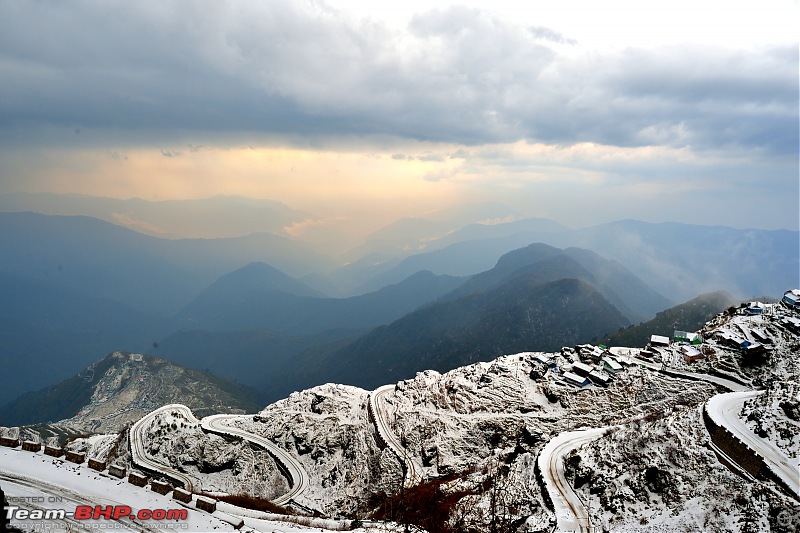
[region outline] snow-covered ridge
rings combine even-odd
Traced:
[[[793,331],[796,311],[769,304],[759,307],[760,316],[726,313],[712,320],[700,332],[704,342],[692,351],[682,341],[641,349],[578,346],[547,354],[522,352],[440,373],[431,370],[372,392],[343,385],[328,384],[295,393],[252,416],[224,418],[224,432],[248,436],[246,441],[231,442],[199,429],[202,424],[182,413],[179,418],[192,427],[168,429],[176,421],[154,417],[148,452],[152,458],[201,486],[240,487],[254,491],[280,478],[269,498],[274,500],[294,488],[271,465],[274,459],[260,445],[261,456],[247,442],[270,442],[305,471],[305,487],[293,500],[332,517],[367,518],[381,493],[417,494],[413,485],[438,481],[444,498],[458,498],[451,512],[474,524],[502,515],[512,517],[518,531],[548,531],[554,528],[581,528],[603,524],[612,529],[709,527],[715,513],[730,513],[723,530],[741,530],[740,517],[752,517],[761,529],[773,528],[775,519],[759,501],[781,506],[791,515],[798,504],[767,479],[746,478],[719,463],[703,422],[702,407],[723,391],[747,389],[748,382],[767,391],[744,401],[747,413],[735,413],[750,432],[765,433],[770,441],[796,427],[799,402],[787,393],[800,376],[798,331]],[[608,379],[582,385],[565,379],[565,373],[596,372],[603,365]],[[746,414],[755,413],[759,420],[774,409],[784,409],[780,424],[755,427]],[[259,469],[243,470],[245,451]],[[544,492],[536,480],[537,464],[545,484]],[[501,493],[508,507],[492,507]],[[783,450],[793,442],[791,435],[781,439]],[[556,506],[555,514],[547,505],[548,496]]]
[[[264,438],[226,423],[226,421],[235,422],[241,415],[211,415],[202,419],[201,426],[204,431],[224,435],[229,435],[242,438],[267,450],[273,457],[288,478],[291,487],[288,492],[272,500],[276,505],[283,505],[295,499],[305,491],[308,486],[308,476],[305,470],[295,457],[280,448],[270,441]]]
[[[194,482],[190,477],[169,466],[154,460],[147,454],[145,450],[148,439],[145,432],[154,419],[162,415],[172,416],[176,414],[194,424],[199,423],[189,408],[181,404],[170,404],[161,407],[149,413],[133,424],[129,431],[129,440],[132,462],[144,470],[163,475],[175,481],[186,490],[191,492],[194,488]]]
[[[394,453],[400,461],[404,462],[405,474],[404,484],[409,487],[414,486],[422,480],[422,466],[407,452],[389,426],[389,417],[385,402],[385,396],[396,388],[390,384],[377,389],[370,394],[368,407],[370,419],[374,423],[379,440]]]
[[[719,426],[724,427],[737,439],[764,460],[764,464],[797,496],[800,497],[800,469],[798,462],[797,449],[791,457],[768,439],[760,437],[750,430],[740,415],[746,400],[764,395],[766,391],[751,391],[716,395],[707,402],[705,409],[710,418]]]

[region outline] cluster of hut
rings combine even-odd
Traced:
[[[716,353],[713,345],[734,349],[753,361],[763,360],[768,356],[774,340],[767,330],[758,326],[748,327],[740,324],[741,335],[727,328],[707,331],[708,340],[714,340],[709,344],[704,344],[705,339],[702,333],[675,330],[672,338],[660,335],[652,335],[649,342],[644,349],[638,351],[638,356],[646,360],[661,361],[665,350],[676,351],[686,363],[694,363]],[[623,365],[631,364],[628,359],[615,357],[605,346],[586,344],[562,349],[562,355],[574,360],[574,355],[578,356],[579,361],[568,364],[559,369],[555,354],[538,353],[533,358],[544,367],[559,374],[563,381],[573,386],[582,387],[592,384],[604,387],[610,385],[614,375],[623,370]],[[739,315],[756,316],[769,312],[774,313],[774,308],[760,302],[749,302],[739,307],[736,311]],[[794,311],[800,310],[800,288],[785,292],[781,303],[783,308]],[[777,323],[796,334],[800,334],[800,317],[779,314]]]
[[[652,359],[661,354],[661,349],[675,346],[686,363],[692,363],[704,359],[708,353],[713,353],[710,347],[702,347],[703,343],[703,336],[699,333],[675,330],[672,339],[668,337],[659,335],[652,335],[649,342],[646,347],[639,352],[639,356],[645,359]]]
[[[157,479],[151,479],[146,475],[135,471],[127,472],[126,467],[116,464],[109,464],[96,458],[89,458],[87,463],[86,454],[69,450],[56,446],[43,445],[39,442],[28,440],[20,442],[20,438],[0,437],[0,446],[15,448],[20,448],[24,451],[35,453],[42,452],[46,455],[57,458],[63,457],[66,461],[76,464],[82,464],[86,463],[89,468],[99,472],[107,470],[109,475],[121,479],[125,478],[127,473],[127,481],[134,486],[145,488],[149,481],[150,490],[162,495],[167,495],[171,490],[173,499],[182,503],[191,504],[193,494],[179,487],[172,487],[168,482]],[[216,500],[203,496],[197,496],[195,507],[211,514],[216,511]]]
[[[623,364],[619,361],[604,347],[595,346],[588,344],[562,349],[562,354],[577,354],[579,361],[569,364],[567,368],[559,369],[553,354],[540,353],[535,355],[534,359],[547,368],[555,372],[560,372],[561,378],[568,384],[579,387],[584,387],[590,384],[605,387],[611,383],[613,375],[623,371]]]
[[[685,361],[690,364],[716,352],[712,346],[704,344],[704,340],[709,340],[714,345],[738,351],[747,360],[754,362],[764,361],[768,358],[775,340],[766,328],[757,324],[737,323],[738,332],[731,328],[725,328],[702,330],[704,334],[675,331],[672,340],[665,336],[653,335],[646,348],[639,353],[640,357],[651,358],[659,354],[661,348],[676,346]],[[800,308],[800,289],[794,289],[785,293],[779,305],[771,305],[754,301],[743,304],[733,311],[741,316],[755,317],[769,313],[774,316],[776,322],[782,327],[794,334],[800,334],[800,317],[795,315]]]

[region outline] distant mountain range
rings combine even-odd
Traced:
[[[447,298],[452,298],[488,290],[525,273],[533,274],[539,284],[569,277],[583,280],[590,284],[597,290],[631,321],[639,321],[650,317],[658,311],[672,305],[672,302],[656,292],[619,263],[607,260],[588,250],[573,248],[563,250],[541,243],[536,243],[504,254],[493,268],[472,277],[458,289],[452,292]]]
[[[76,375],[40,390],[27,393],[0,408],[0,425],[10,426],[52,422],[62,430],[78,433],[117,431],[159,406],[178,402],[192,407],[199,415],[223,412],[253,412],[260,407],[254,401],[256,395],[252,390],[197,370],[186,368],[169,361],[142,354],[114,352],[93,363]]]
[[[278,201],[248,198],[239,196],[218,196],[202,199],[150,201],[138,198],[120,199],[73,194],[21,193],[0,194],[0,211],[26,211],[68,216],[85,215],[156,237],[171,239],[202,238],[228,238],[257,233],[278,233],[284,228],[312,217],[310,213],[293,209]]]
[[[800,285],[800,231],[737,229],[726,227],[702,226],[674,223],[650,223],[627,220],[574,230],[538,218],[493,225],[474,225],[440,239],[425,242],[426,251],[386,258],[378,263],[351,265],[347,277],[362,280],[354,291],[370,290],[374,287],[401,279],[410,272],[425,269],[438,274],[464,275],[489,269],[500,255],[539,241],[560,248],[575,247],[596,252],[606,259],[619,262],[659,293],[677,301],[687,300],[702,293],[721,289],[743,299],[759,295],[781,293],[786,287]]]
[[[179,310],[219,277],[253,262],[260,261],[298,276],[332,267],[333,261],[313,251],[305,244],[267,233],[235,238],[168,240],[149,236],[92,218],[80,216],[48,216],[32,213],[0,213],[0,272],[52,283],[92,296],[112,299],[144,311],[171,314]]]
[[[626,325],[630,322],[592,286],[581,280],[568,278],[541,283],[536,273],[526,273],[490,290],[427,306],[389,325],[378,328],[332,355],[322,366],[321,375],[330,376],[337,382],[357,385],[369,389],[385,383],[413,377],[417,371],[428,369],[444,371],[479,361],[488,361],[502,354],[530,350],[552,351],[564,346],[589,341]]]
[[[511,305],[508,287],[524,276],[527,282],[516,289],[527,292],[552,283],[548,298],[560,289],[579,292],[600,307],[613,306],[608,322],[588,326],[562,342],[585,341],[649,319],[675,302],[689,299],[709,289],[725,289],[736,297],[781,294],[786,287],[800,286],[799,232],[755,230],[624,221],[574,231],[542,218],[466,225],[454,230],[455,222],[470,220],[463,212],[428,223],[408,220],[376,233],[362,255],[343,267],[304,241],[268,233],[217,239],[162,239],[84,216],[50,216],[32,213],[0,213],[0,363],[4,370],[0,391],[0,403],[73,374],[103,353],[118,349],[153,353],[259,387],[262,394],[272,394],[274,381],[286,388],[331,380],[316,368],[343,369],[333,361],[357,361],[368,342],[379,343],[380,335],[400,336],[402,320],[434,333],[439,325],[421,326],[424,313],[446,325],[448,319],[430,310],[439,306],[473,324],[476,331],[489,322],[492,313]],[[566,323],[550,317],[546,327],[556,330]],[[448,356],[432,352],[432,358],[447,367]],[[503,211],[487,205],[481,212],[489,216]],[[285,211],[281,223],[304,214]],[[530,323],[517,326],[544,338]],[[558,285],[564,279],[578,280],[577,286]],[[453,340],[452,354],[467,348]],[[580,311],[571,307],[563,309],[566,318]],[[408,248],[408,235],[415,235],[416,247]],[[435,335],[453,336],[446,328]],[[369,331],[384,325],[387,332]],[[542,312],[533,300],[530,309]],[[413,254],[420,246],[430,251]],[[415,350],[425,343],[409,344]]]
[[[399,283],[362,296],[343,299],[306,298],[284,292],[258,291],[235,306],[212,303],[207,306],[209,312],[226,309],[237,315],[237,320],[205,322],[205,327],[172,335],[160,345],[161,354],[187,364],[194,365],[249,384],[267,393],[268,400],[336,378],[341,382],[363,386],[386,382],[425,368],[444,370],[518,349],[544,350],[591,340],[630,325],[630,316],[641,317],[671,304],[619,264],[579,249],[560,250],[539,242],[503,255],[493,268],[466,279],[433,276],[430,272],[420,272]],[[232,331],[233,324],[250,324],[249,331]],[[282,277],[263,286],[277,287],[285,283]],[[226,285],[238,286],[226,277]]]
[[[292,335],[308,335],[336,329],[357,330],[390,322],[447,293],[462,283],[464,279],[451,276],[437,276],[427,271],[418,272],[399,283],[387,286],[373,292],[348,298],[328,298],[291,277],[263,263],[254,263],[219,279],[175,316],[192,329],[216,331],[230,331],[248,329],[264,329]]]

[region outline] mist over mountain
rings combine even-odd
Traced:
[[[483,202],[479,203],[468,203],[441,209],[429,214],[425,218],[415,217],[406,217],[395,221],[370,233],[363,238],[363,243],[349,250],[343,257],[349,263],[368,256],[396,256],[430,249],[431,243],[439,243],[447,240],[450,235],[461,233],[467,228],[475,226],[482,227],[502,221],[512,220],[519,217],[519,213],[507,206],[494,202]],[[554,226],[559,226],[555,223],[547,221]]]
[[[541,242],[561,248],[575,247],[589,250],[623,265],[660,294],[668,294],[672,300],[687,300],[707,291],[723,289],[740,298],[779,293],[785,287],[800,284],[800,231],[744,229],[674,223],[652,223],[637,221],[623,221],[576,229],[525,229],[524,221],[475,226],[468,232],[452,234],[440,241],[427,242],[427,248],[434,251],[417,253],[403,257],[385,258],[378,264],[364,268],[358,273],[366,280],[359,290],[400,278],[412,270],[427,269],[438,274],[462,275],[466,268],[476,272],[489,269],[500,255],[535,242]],[[541,221],[534,219],[533,226],[539,226]],[[474,234],[480,235],[480,239],[469,239]]]
[[[55,283],[0,273],[0,349],[0,403],[4,403],[24,392],[46,386],[56,380],[65,378],[96,359],[98,353],[107,353],[109,347],[123,346],[136,351],[146,351],[161,338],[177,327],[177,323],[165,317],[143,312],[117,301],[92,296],[60,286]]]
[[[437,276],[427,271],[418,272],[399,283],[387,286],[373,292],[347,298],[328,298],[274,268],[261,264],[253,264],[222,277],[175,316],[194,329],[204,329],[214,331],[230,331],[248,329],[266,329],[291,335],[308,335],[321,333],[327,330],[358,330],[390,322],[447,293],[462,283],[464,279],[451,276]],[[259,277],[265,283],[253,281],[251,274],[255,271],[269,274],[269,281]]]
[[[710,290],[722,289],[739,298],[749,298],[759,295],[781,293],[787,286],[797,286],[800,281],[800,232],[784,230],[738,229],[720,226],[701,226],[670,222],[657,224],[629,220],[590,227],[577,231],[572,239],[571,245],[595,250],[624,264],[659,292],[673,295],[673,299],[686,300]]]
[[[468,225],[424,244],[430,252],[412,254],[398,249],[408,228],[416,239],[459,218],[454,215],[426,222],[405,221],[379,233],[391,246],[342,266],[301,240],[268,233],[216,239],[161,239],[85,216],[49,216],[32,213],[0,213],[0,272],[5,290],[0,342],[6,364],[13,372],[4,384],[1,401],[46,384],[45,379],[65,377],[86,365],[98,354],[117,349],[146,351],[159,343],[171,350],[159,354],[265,388],[269,381],[294,372],[327,381],[312,368],[375,327],[395,322],[422,306],[444,299],[451,302],[473,294],[490,294],[517,275],[528,274],[530,283],[546,283],[569,277],[586,282],[630,322],[641,322],[673,304],[670,300],[689,300],[707,287],[726,290],[736,297],[778,293],[788,286],[798,286],[798,232],[783,230],[754,230],[627,221],[574,230],[540,219]],[[257,364],[269,377],[226,368],[222,354],[228,352],[243,365]],[[590,337],[615,331],[595,331]]]
[[[585,342],[630,323],[602,295],[585,282],[575,279],[562,279],[541,284],[535,275],[523,275],[489,291],[425,307],[387,326],[380,327],[331,356],[326,362],[322,374],[333,377],[335,381],[371,388],[379,384],[412,377],[416,372],[427,368],[444,371],[463,365],[492,359],[502,353],[526,350],[555,350],[563,346]]]
[[[266,404],[279,398],[273,389],[293,391],[302,382],[298,377],[298,369],[306,367],[314,368],[324,359],[368,332],[368,328],[356,330],[328,330],[322,333],[299,336],[288,335],[264,329],[257,329],[230,331],[182,330],[173,333],[159,342],[156,352],[158,356],[188,367],[201,369],[230,380],[248,385],[258,391],[257,399]],[[312,381],[323,379],[320,374],[313,374]]]
[[[527,323],[518,323],[513,316],[536,315],[548,323],[548,332],[535,331],[533,346],[582,342],[615,331],[631,322],[630,316],[641,316],[630,309],[650,305],[653,314],[670,303],[621,266],[585,250],[560,250],[539,242],[503,255],[491,269],[464,280],[420,272],[402,282],[365,295],[343,299],[304,298],[284,293],[254,293],[252,302],[238,301],[236,305],[211,304],[210,312],[229,312],[238,319],[205,324],[204,330],[185,331],[167,338],[160,346],[165,356],[237,379],[263,390],[271,400],[298,389],[323,383],[342,370],[363,380],[371,371],[383,379],[393,379],[384,369],[400,366],[409,372],[423,369],[428,362],[416,359],[422,353],[435,353],[437,368],[452,367],[477,356],[468,350],[478,340],[485,353],[495,353],[493,346],[515,346],[515,337],[535,328]],[[541,308],[535,288],[561,281],[571,277],[585,293],[585,301],[597,303],[595,318],[576,318],[577,306]],[[497,314],[507,314],[507,328],[488,326]],[[251,331],[233,331],[234,324],[248,324]],[[384,363],[376,368],[365,360],[378,357]],[[561,285],[556,284],[545,296],[553,298]],[[597,276],[582,266],[573,256],[583,260]],[[564,298],[578,289],[564,287]],[[615,293],[615,288],[628,297],[628,303]],[[350,359],[363,357],[363,365]],[[213,333],[228,328],[228,333]],[[386,308],[396,314],[392,319]],[[581,326],[573,332],[576,321]],[[405,303],[401,313],[395,311]]]
[[[255,234],[237,238],[168,240],[152,237],[89,217],[73,216],[48,216],[31,213],[0,213],[0,272],[46,281],[94,296],[110,298],[145,311],[155,310],[160,314],[173,314],[217,278],[254,261],[263,261],[281,269],[300,275],[332,265],[332,261],[310,250],[307,245],[269,234]]]
[[[240,321],[251,319],[257,324],[264,321],[263,314],[254,308],[261,304],[267,305],[274,300],[278,300],[284,297],[322,297],[323,295],[277,269],[262,262],[256,262],[245,266],[221,277],[204,290],[175,316],[200,327],[216,329],[228,327],[240,329],[248,326]]]
[[[179,363],[212,371],[216,374],[247,383],[263,391],[272,388],[275,383],[285,383],[295,387],[298,365],[314,367],[317,360],[327,357],[374,327],[394,321],[458,287],[465,280],[448,276],[437,276],[424,270],[397,284],[388,286],[374,292],[349,298],[302,297],[282,292],[256,292],[233,305],[225,305],[220,301],[210,302],[208,307],[192,306],[178,315],[193,326],[173,333],[159,343],[158,353]],[[204,318],[189,318],[192,310],[205,312]],[[316,374],[313,379],[325,379],[324,375]]]
[[[31,211],[55,215],[85,215],[153,236],[172,239],[189,238],[212,238],[235,237],[262,232],[279,233],[285,228],[311,217],[309,213],[291,208],[278,201],[248,198],[241,196],[217,196],[201,199],[151,201],[138,198],[122,199],[73,194],[62,195],[43,193],[0,193],[0,211]]]
[[[568,277],[581,279],[591,284],[624,315],[633,322],[652,317],[656,312],[670,305],[670,301],[659,294],[617,262],[607,260],[588,250],[573,248],[563,250],[541,243],[535,243],[504,254],[498,261],[494,268],[473,276],[463,285],[447,296],[451,299],[456,297],[487,290],[524,273],[529,273],[541,283]]]
[[[112,299],[141,310],[156,309],[169,314],[203,285],[197,274],[182,269],[171,261],[167,252],[171,242],[155,238],[89,217],[44,216],[32,213],[0,213],[0,272],[52,284],[89,296]]]
[[[731,306],[736,305],[740,302],[725,291],[717,291],[700,295],[688,301],[657,313],[651,320],[627,328],[600,339],[603,344],[614,346],[644,347],[650,340],[651,335],[659,335],[672,338],[675,331],[693,332],[698,330],[709,320]]]
[[[800,122],[798,0],[753,2],[609,2],[456,0],[394,3],[345,0],[162,2],[47,1],[0,1],[0,482],[9,502],[0,529],[160,528],[193,531],[413,531],[432,533],[524,533],[610,531],[794,532],[800,522],[800,396]],[[38,419],[44,426],[6,427]]]
[[[254,402],[256,394],[248,388],[197,370],[182,367],[172,362],[148,355],[123,352],[113,352],[94,362],[76,375],[36,391],[25,394],[0,407],[0,425],[24,425],[57,422],[60,429],[77,433],[118,431],[151,410],[165,404],[179,402],[190,405],[200,413],[235,412],[254,411],[259,406]]]

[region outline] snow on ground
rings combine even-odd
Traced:
[[[761,426],[758,434],[750,430],[741,416],[745,403],[756,401],[765,396],[765,391],[750,391],[734,393],[722,394],[713,397],[706,405],[706,411],[716,425],[723,427],[762,458],[767,468],[780,478],[791,491],[796,495],[800,494],[798,475],[799,471],[796,450],[787,453],[779,447],[769,438],[770,434]],[[772,418],[768,416],[764,422],[767,426],[771,426]]]
[[[797,460],[800,449],[800,383],[774,382],[765,394],[745,401],[740,417],[747,421],[747,427],[757,435],[772,442],[788,456]]]
[[[235,530],[231,524],[217,517],[225,513],[232,516],[238,513],[239,509],[220,502],[217,513],[211,515],[144,488],[137,487],[124,481],[90,469],[84,465],[79,465],[38,453],[0,447],[0,484],[11,504],[24,508],[31,508],[31,504],[21,502],[20,498],[43,498],[43,502],[36,502],[36,507],[48,509],[64,509],[73,513],[77,504],[109,506],[118,505],[130,506],[134,512],[143,509],[185,509],[189,512],[186,520],[139,522],[149,529],[207,532]],[[364,533],[397,530],[390,525],[375,525],[349,529],[349,523],[330,520],[309,519],[310,525],[287,523],[274,514],[274,519],[262,518],[244,518],[245,526],[241,531],[246,532],[293,533],[313,531],[338,531],[345,530]],[[73,528],[100,529],[119,529],[110,521],[101,519],[72,524]],[[59,529],[59,525],[48,521],[11,522],[25,531],[38,526],[40,530]],[[123,519],[121,524],[137,529],[134,525]]]
[[[561,383],[558,376],[543,369],[532,353],[508,355],[490,363],[480,363],[442,374],[431,371],[421,372],[416,378],[398,383],[385,402],[393,429],[409,453],[422,464],[427,479],[445,475],[457,476],[446,489],[455,492],[484,488],[487,478],[502,479],[504,491],[511,496],[518,516],[523,517],[530,531],[553,527],[553,517],[546,509],[534,473],[537,454],[551,436],[578,426],[605,425],[657,410],[701,403],[715,392],[712,385],[664,377],[636,367],[621,373],[610,387],[579,389]],[[309,474],[308,505],[336,516],[361,511],[371,492],[398,490],[403,475],[397,457],[379,448],[366,409],[368,392],[353,387],[325,385],[295,394],[270,406],[251,419],[241,418],[236,425],[271,440],[297,457]],[[489,495],[480,493],[469,503],[479,510],[486,507]],[[562,364],[569,364],[575,354],[550,354]]]
[[[569,474],[589,507],[592,525],[617,531],[675,531],[792,531],[800,514],[800,504],[761,482],[749,483],[732,473],[718,462],[710,447],[710,439],[703,425],[701,410],[697,408],[679,411],[657,420],[636,424],[609,434],[581,448],[567,461]]]
[[[119,446],[122,436],[118,434],[100,434],[73,440],[65,445],[65,449],[67,450],[85,454],[87,458],[93,458],[102,461],[106,461],[109,457],[114,455],[116,448]]]
[[[60,495],[76,497],[82,502],[92,505],[127,505],[135,510],[146,509],[189,509],[188,520],[171,522],[179,530],[185,524],[188,531],[224,531],[233,529],[230,525],[206,513],[182,505],[170,498],[142,488],[136,487],[124,481],[94,471],[83,465],[77,465],[49,456],[5,448],[0,448],[0,474],[3,488],[8,498],[36,496],[42,496],[46,499],[53,499]],[[8,478],[19,478],[29,492],[25,492]],[[68,511],[75,511],[75,503],[65,505]],[[29,486],[31,480],[48,480],[35,482],[33,487]],[[149,521],[150,526],[157,526],[159,522]]]
[[[264,450],[251,446],[246,441],[229,441],[219,436],[204,433],[196,420],[187,420],[176,414],[166,412],[157,416],[145,431],[149,438],[146,452],[152,459],[172,467],[191,476],[205,492],[220,492],[232,494],[248,494],[257,498],[271,499],[288,491],[288,484],[280,473],[272,457]]]
[[[505,514],[517,521],[522,531],[549,531],[557,524],[534,473],[538,454],[556,435],[579,428],[623,426],[576,451],[564,468],[588,505],[591,524],[618,530],[782,531],[786,522],[800,518],[799,506],[766,482],[746,482],[721,465],[712,451],[699,408],[723,388],[705,381],[702,372],[714,372],[721,379],[764,386],[766,393],[744,406],[742,416],[754,430],[788,451],[797,450],[800,365],[800,340],[780,314],[793,313],[776,306],[766,306],[764,317],[743,317],[729,313],[718,316],[702,330],[706,340],[702,360],[690,363],[683,359],[681,344],[663,348],[645,365],[625,357],[643,354],[638,350],[612,349],[627,366],[605,387],[568,385],[561,372],[584,360],[581,349],[565,348],[555,354],[519,353],[441,373],[429,370],[396,384],[382,399],[390,426],[405,452],[422,467],[423,479],[440,481],[444,496],[459,495],[453,511],[480,524],[498,510],[491,507],[501,495]],[[397,492],[402,484],[402,465],[396,454],[380,447],[367,408],[370,392],[354,387],[329,384],[292,394],[254,416],[236,419],[235,426],[266,438],[299,459],[309,476],[309,487],[297,502],[335,517],[365,517],[379,492]],[[246,443],[204,434],[195,421],[164,413],[148,429],[148,455],[199,480],[205,490],[248,494],[269,498],[288,488],[269,454]],[[126,443],[113,436],[74,441],[71,446],[124,460]],[[762,352],[743,352],[729,344],[732,337],[760,343],[769,349]],[[662,364],[676,371],[695,373],[692,380],[660,374]]]
[[[298,500],[308,506],[334,516],[348,516],[364,505],[371,492],[387,483],[386,477],[400,472],[400,462],[390,453],[382,452],[373,434],[373,429],[367,413],[368,392],[355,387],[329,384],[292,394],[287,398],[271,405],[249,420],[243,418],[236,421],[238,427],[269,439],[296,457],[309,475],[309,487]]]
[[[710,385],[671,378],[633,367],[618,376],[608,388],[592,387],[580,389],[560,383],[552,372],[541,376],[539,365],[529,354],[503,356],[491,363],[476,364],[454,370],[443,375],[430,371],[418,374],[416,378],[398,383],[396,392],[386,399],[395,403],[396,432],[407,439],[409,452],[419,455],[430,476],[456,472],[475,464],[475,457],[488,458],[498,449],[514,450],[520,440],[543,443],[560,432],[581,427],[602,426],[655,410],[671,409],[675,405],[695,405],[705,400],[715,390]]]
[[[443,374],[432,371],[420,372],[414,379],[402,381],[384,398],[392,429],[410,455],[423,466],[424,477],[457,476],[445,490],[478,493],[464,499],[464,506],[471,505],[476,513],[485,512],[491,494],[485,490],[488,481],[500,480],[518,516],[530,531],[550,529],[555,522],[545,503],[534,474],[537,454],[548,440],[559,433],[578,427],[605,426],[653,412],[700,404],[716,392],[713,385],[668,377],[634,366],[617,375],[609,388],[590,387],[581,389],[564,384],[559,375],[544,368],[532,352],[505,356],[489,363],[478,363]],[[352,516],[364,510],[371,492],[398,490],[402,479],[401,465],[395,455],[379,448],[367,411],[368,392],[357,388],[331,384],[296,393],[268,407],[249,421],[246,416],[236,422],[241,428],[269,439],[297,457],[309,474],[310,487],[304,496],[308,505],[333,515]],[[574,351],[547,355],[563,367],[578,360]]]

